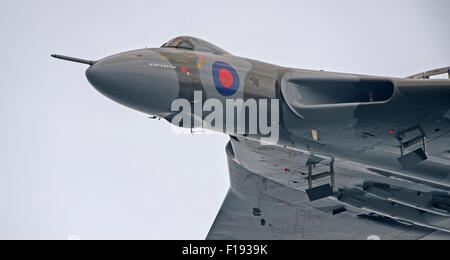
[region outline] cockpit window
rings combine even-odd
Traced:
[[[162,46],[162,48],[178,48],[199,51],[209,52],[217,54],[229,54],[229,53],[218,47],[206,41],[197,38],[191,37],[178,37],[172,40],[171,40]]]
[[[176,38],[163,45],[162,47],[180,48],[188,49],[193,50],[194,50],[194,46],[193,44],[189,42],[189,40],[185,38],[179,37],[180,38]]]
[[[190,49],[193,50],[194,48],[194,47],[189,41],[185,40],[181,42],[177,45],[177,47],[182,48]]]

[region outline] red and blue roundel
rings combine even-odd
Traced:
[[[236,93],[239,88],[240,83],[239,76],[235,69],[225,62],[217,61],[212,66],[212,74],[215,86],[217,91],[223,96],[231,96]]]

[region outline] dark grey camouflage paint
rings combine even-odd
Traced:
[[[238,99],[280,99],[281,137],[277,145],[291,149],[299,149],[323,155],[355,161],[386,170],[440,184],[450,188],[450,119],[450,80],[425,80],[377,77],[286,68],[231,55],[213,45],[198,39],[185,37],[192,40],[195,50],[172,48],[145,49],[118,54],[101,60],[89,68],[86,73],[89,80],[98,90],[107,96],[125,105],[155,116],[169,118],[173,114],[170,110],[171,102],[177,98],[183,98],[193,101],[193,91],[202,91],[204,99],[215,98],[224,102],[227,98]],[[428,151],[429,159],[416,165],[403,166],[397,161],[400,156],[399,142],[391,130],[398,132],[413,126],[423,127],[428,140]],[[212,62],[221,61],[228,63],[238,72],[240,79],[239,89],[233,96],[223,97],[215,89],[212,77]],[[319,140],[314,140],[311,134],[311,129],[317,129]],[[259,136],[245,136],[258,141]],[[366,92],[373,92],[372,97],[367,98]],[[303,100],[297,100],[299,94],[305,96]]]
[[[278,142],[268,147],[259,146],[251,147],[261,138],[261,134],[251,135],[247,133],[233,138],[226,151],[233,154],[234,160],[248,171],[296,190],[305,190],[291,180],[293,174],[281,174],[287,167],[298,172],[311,160],[339,160],[359,165],[361,171],[369,172],[385,180],[389,177],[401,178],[437,190],[450,190],[450,80],[439,80],[403,78],[390,78],[287,68],[234,56],[207,42],[191,37],[180,37],[168,43],[187,41],[189,49],[170,46],[132,51],[119,54],[98,61],[88,68],[86,75],[91,84],[104,95],[124,105],[151,115],[169,120],[175,115],[170,109],[173,100],[181,98],[194,102],[194,91],[201,91],[203,100],[214,98],[225,104],[226,99],[280,99],[280,137]],[[218,61],[225,62],[233,67],[239,75],[240,83],[237,93],[228,97],[221,96],[215,88],[212,75],[212,64]],[[344,203],[348,203],[348,196],[355,196],[373,208],[387,211],[379,213],[389,217],[390,205],[366,195],[360,195],[358,190],[348,189],[335,196]],[[403,133],[406,129],[415,129],[426,141],[425,153],[410,153],[421,143],[405,148],[405,156],[401,157],[400,144],[413,139],[409,135],[414,131]],[[450,223],[441,224],[423,219],[423,212],[407,207],[398,214],[408,216],[407,212],[413,212],[419,225],[450,231]],[[336,172],[338,188],[344,188],[353,179]],[[315,139],[313,132],[318,133]]]

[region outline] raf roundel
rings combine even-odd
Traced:
[[[239,76],[235,69],[225,62],[217,61],[212,66],[212,74],[215,87],[218,92],[223,96],[231,96],[235,94],[239,88],[240,83]]]

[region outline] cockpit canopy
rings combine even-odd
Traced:
[[[182,36],[171,40],[163,45],[162,46],[161,48],[173,48],[186,49],[196,51],[210,52],[216,54],[222,55],[225,54],[229,54],[229,53],[222,49],[206,41],[196,38],[192,37]]]

